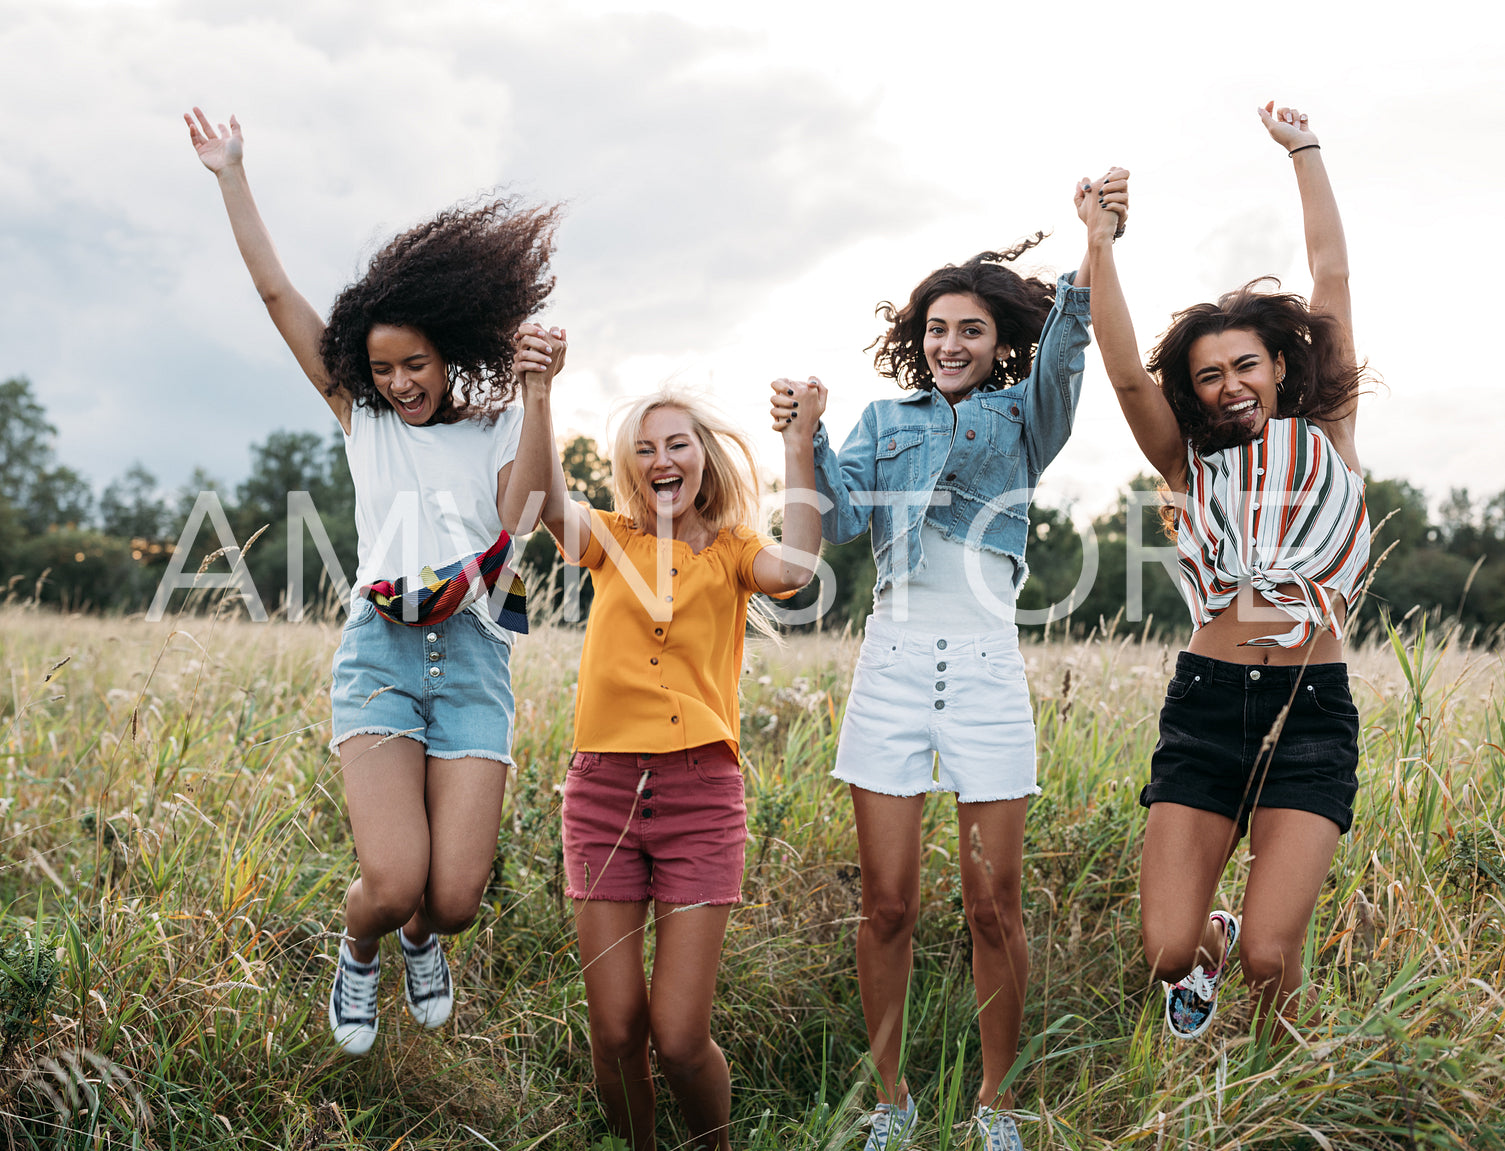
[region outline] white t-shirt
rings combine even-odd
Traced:
[[[497,508],[498,474],[516,455],[523,421],[520,403],[504,408],[493,425],[477,420],[419,427],[408,425],[397,413],[354,406],[345,445],[356,497],[355,515],[358,540],[357,588],[378,580],[417,579],[425,567],[435,568],[488,549],[503,529]]]
[[[920,570],[887,585],[875,604],[873,616],[906,624],[915,630],[938,634],[985,634],[1015,621],[1014,561],[1009,556],[981,549],[968,549],[964,543],[946,537],[926,520],[922,525],[920,541],[925,562]]]

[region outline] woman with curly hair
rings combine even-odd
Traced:
[[[1113,216],[1087,205],[1093,317],[1109,378],[1138,445],[1174,494],[1182,588],[1196,628],[1169,685],[1142,805],[1148,806],[1141,879],[1142,934],[1147,961],[1166,986],[1165,1018],[1172,1035],[1189,1040],[1209,1028],[1235,943],[1259,1021],[1297,1014],[1306,931],[1340,837],[1350,828],[1357,789],[1358,722],[1343,661],[1344,622],[1360,589],[1371,540],[1354,434],[1357,394],[1366,376],[1354,352],[1346,244],[1337,205],[1307,114],[1270,104],[1259,111],[1264,127],[1294,164],[1313,286],[1310,302],[1253,284],[1178,313],[1143,366],[1112,256]],[[1252,857],[1240,917],[1212,905],[1232,850],[1247,833]]]
[[[555,212],[502,201],[447,211],[395,238],[373,258],[364,276],[338,294],[327,325],[289,281],[249,190],[238,121],[214,128],[198,108],[186,119],[200,161],[216,176],[240,253],[279,333],[342,426],[356,494],[358,592],[333,661],[333,746],[339,753],[360,872],[346,894],[346,927],[328,1005],[336,1044],[352,1055],[365,1054],[376,1040],[379,940],[399,928],[407,1007],[420,1026],[436,1029],[452,1012],[454,986],[438,937],[463,930],[476,916],[493,860],[511,751],[513,704],[509,668],[512,632],[527,630],[520,584],[506,566],[513,534],[533,528],[554,452],[547,420],[537,416],[564,355],[563,334],[520,325],[548,296]],[[513,371],[534,368],[520,389]]]
[[[757,532],[760,487],[750,440],[694,394],[667,387],[632,403],[618,421],[611,456],[615,511],[602,512],[569,499],[558,461],[542,517],[566,561],[589,570],[595,590],[581,655],[575,713],[574,754],[564,785],[562,822],[566,893],[572,899],[586,993],[595,1084],[612,1134],[639,1151],[653,1149],[656,1105],[650,1062],[651,1049],[681,1108],[692,1148],[728,1148],[731,1085],[728,1065],[709,1030],[719,959],[731,909],[741,898],[746,826],[738,699],[750,598],[758,592],[782,598],[808,583],[818,558],[820,523],[811,498],[788,502],[780,543]],[[810,440],[791,429],[785,436],[785,484],[807,496],[814,484]],[[814,383],[779,380],[774,391],[794,403],[813,394]],[[644,936],[650,919],[656,932],[651,982],[644,975]]]
[[[973,1124],[988,1151],[1019,1149],[1009,1072],[1016,1058],[1028,970],[1020,891],[1027,798],[1037,793],[1034,725],[1015,619],[1016,592],[1025,580],[1028,509],[1038,479],[1071,434],[1089,336],[1089,268],[1050,281],[1019,275],[1009,265],[1043,238],[1041,233],[1004,252],[987,252],[933,272],[916,287],[903,307],[879,306],[889,330],[875,343],[877,370],[910,394],[869,404],[838,454],[816,421],[825,408],[823,387],[800,409],[775,397],[776,408],[813,438],[818,489],[831,503],[821,520],[824,539],[844,543],[870,529],[878,578],[839,738],[833,777],[849,783],[858,837],[862,915],[857,934],[857,971],[879,1098],[871,1118],[867,1151],[896,1151],[910,1141],[917,1113],[900,1061],[920,889],[923,801],[932,790],[957,794],[963,903],[971,935],[983,1067]],[[1075,192],[1079,213],[1090,196],[1124,219],[1127,193],[1117,170]]]

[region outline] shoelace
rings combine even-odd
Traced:
[[[414,1000],[420,1000],[443,992],[445,968],[440,947],[436,940],[432,938],[417,951],[403,949]]]
[[[870,1126],[872,1135],[887,1138],[890,1133],[891,1126],[900,1130],[910,1121],[911,1111],[899,1105],[878,1103],[871,1117]]]
[[[1203,967],[1199,965],[1182,981],[1181,986],[1203,1000],[1211,999],[1215,993],[1216,987],[1216,982],[1219,972],[1215,972],[1210,975],[1204,971]]]
[[[378,996],[378,980],[376,971],[362,972],[342,962],[339,983],[338,1007],[341,1018],[348,1021],[365,1021],[375,1018]]]
[[[980,1105],[974,1119],[980,1132],[987,1141],[985,1151],[1010,1151],[1019,1144],[1017,1139],[1007,1139],[1007,1132],[995,1132],[992,1126],[995,1120],[1007,1117],[1005,1112]],[[1017,1136],[1017,1130],[1013,1133]]]

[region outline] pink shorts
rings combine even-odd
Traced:
[[[569,898],[683,904],[728,904],[740,901],[746,838],[744,785],[737,756],[726,743],[714,743],[683,751],[653,754],[576,752],[568,770],[563,795],[563,846]]]

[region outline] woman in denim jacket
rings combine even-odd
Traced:
[[[775,402],[775,428],[795,419],[811,429],[825,540],[841,544],[870,529],[877,571],[874,599],[845,714],[833,775],[851,785],[862,879],[862,918],[857,937],[858,978],[877,1084],[867,1151],[894,1151],[908,1144],[916,1113],[901,1067],[902,1021],[912,962],[911,942],[920,899],[923,797],[935,789],[958,794],[963,902],[972,940],[983,1066],[975,1124],[989,1151],[1021,1148],[1004,1079],[1016,1057],[1028,968],[1021,904],[1022,849],[1027,797],[1037,794],[1032,713],[1014,619],[1015,594],[1025,579],[1028,508],[1036,482],[1070,435],[1081,384],[1090,317],[1087,265],[1051,284],[1020,276],[1007,265],[1043,239],[1043,233],[1002,253],[986,252],[926,276],[903,307],[881,306],[889,330],[876,343],[875,366],[910,394],[871,403],[837,455],[820,425],[826,392],[817,384],[801,412],[789,396]],[[1128,187],[1116,168],[1100,181],[1081,181],[1075,192],[1080,215],[1089,196],[1126,217]]]

